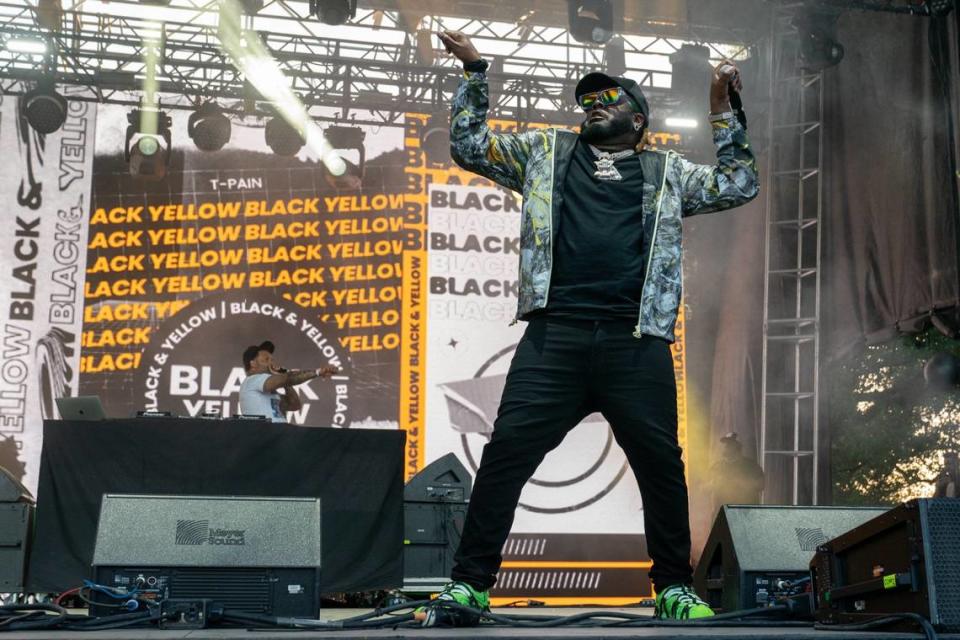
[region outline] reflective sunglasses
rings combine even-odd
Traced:
[[[599,105],[606,107],[618,104],[627,97],[625,91],[620,87],[612,87],[604,90],[584,94],[578,97],[578,101],[579,105],[584,111],[588,111]]]

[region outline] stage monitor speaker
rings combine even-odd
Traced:
[[[715,610],[731,611],[772,605],[776,598],[794,595],[805,587],[796,584],[798,580],[805,582],[809,577],[809,564],[818,545],[886,511],[882,508],[854,508],[753,505],[725,505],[720,510],[709,535],[694,575],[695,588]]]
[[[816,602],[816,619],[823,624],[862,623],[900,613],[920,614],[940,630],[949,633],[960,633],[960,499],[956,498],[913,499],[821,545],[810,565]]]
[[[117,589],[153,590],[157,598],[209,599],[227,609],[277,616],[316,617],[319,611],[321,555],[321,520],[320,499],[310,498],[135,495],[108,494],[103,497],[93,557],[93,582]],[[116,613],[117,609],[92,605],[92,614]]]
[[[450,453],[431,463],[409,481],[404,490],[404,591],[415,593],[433,593],[439,591],[448,580],[453,564],[453,556],[459,543],[466,514],[472,483],[470,474],[454,454]]]
[[[0,592],[9,593],[20,593],[24,591],[25,568],[29,550],[29,542],[31,538],[34,512],[34,502],[31,494],[6,468],[0,467]]]

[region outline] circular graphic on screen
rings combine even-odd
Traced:
[[[348,427],[350,423],[350,363],[335,327],[318,321],[315,316],[292,302],[270,296],[249,296],[223,294],[205,297],[192,303],[160,325],[144,352],[134,383],[146,409],[193,416],[217,414],[225,418],[239,413],[238,391],[246,375],[241,361],[244,348],[270,340],[275,346],[274,358],[278,365],[291,369],[311,369],[330,364],[340,367],[341,372],[329,379],[314,379],[296,387],[304,403],[300,411],[287,413],[290,423],[321,427]]]
[[[565,464],[542,464],[528,483],[527,496],[533,495],[534,499],[520,502],[519,506],[531,512],[547,514],[564,513],[580,510],[597,502],[610,493],[625,475],[629,467],[622,450],[615,444],[611,428],[599,414],[588,416],[568,434],[556,452],[565,459]],[[513,344],[500,350],[479,367],[472,378],[477,385],[490,386],[499,398],[505,373],[509,365],[510,357],[517,347]],[[469,467],[476,475],[483,446],[489,441],[489,433],[463,433],[460,438]],[[575,449],[579,455],[563,454]],[[461,386],[460,391],[469,394],[469,390]],[[477,389],[476,394],[482,394],[484,389]]]

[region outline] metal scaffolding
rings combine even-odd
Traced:
[[[779,6],[774,16],[770,89],[771,103],[769,173],[767,193],[760,450],[761,462],[767,479],[763,502],[778,504],[817,504],[820,436],[819,393],[820,305],[823,133],[823,72],[803,69],[800,57],[800,37],[792,21],[795,4]]]
[[[494,41],[508,52],[494,58],[491,79],[492,114],[503,119],[564,124],[580,122],[571,93],[577,79],[588,71],[605,68],[604,49],[575,42],[565,28],[423,15],[412,29],[401,12],[363,9],[349,25],[333,28],[307,15],[307,2],[296,0],[270,0],[256,15],[243,17],[242,29],[259,37],[312,115],[329,116],[332,108],[340,111],[337,117],[370,123],[403,126],[403,114],[415,109],[426,113],[446,111],[461,71],[455,60],[432,47],[440,45],[429,33],[452,27],[467,33],[481,47]],[[131,105],[144,79],[145,34],[159,35],[161,52],[158,88],[166,108],[193,108],[203,99],[221,99],[232,112],[263,115],[254,104],[259,100],[221,46],[218,31],[221,0],[173,0],[159,21],[155,9],[132,0],[110,0],[110,14],[82,0],[63,10],[54,28],[44,27],[35,7],[9,0],[0,1],[0,39],[39,38],[52,44],[47,56],[15,53],[0,45],[0,93],[23,93],[42,73],[50,73],[59,84],[74,86],[70,98]],[[627,73],[644,87],[653,102],[669,99],[670,55],[687,40],[652,34],[623,36]],[[711,43],[714,58],[720,59],[746,47]]]

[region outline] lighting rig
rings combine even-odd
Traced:
[[[158,181],[165,178],[169,165],[171,146],[171,119],[166,112],[161,110],[156,106],[143,106],[128,113],[128,125],[125,138],[125,158],[128,163],[130,175],[148,181]]]

